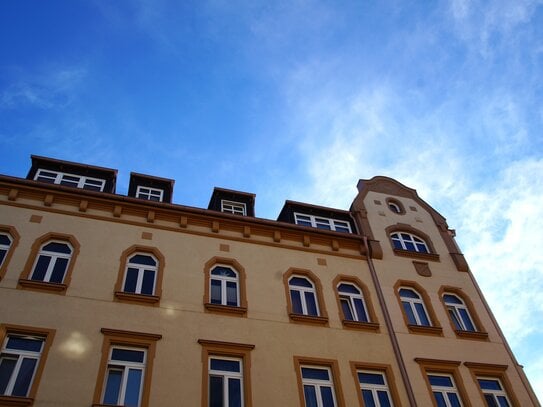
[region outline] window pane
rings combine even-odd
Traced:
[[[211,291],[210,295],[211,297],[210,299],[212,304],[220,304],[222,303],[221,298],[222,298],[221,291],[221,281],[212,279],[211,282]]]
[[[8,246],[11,244],[11,241],[8,236],[4,234],[0,234],[0,244]]]
[[[138,407],[139,403],[139,397],[141,384],[142,374],[142,370],[138,369],[129,369],[128,377],[126,387],[124,406],[129,407]]]
[[[309,292],[305,292],[305,297],[308,314],[314,316],[318,316],[317,306],[316,305],[316,301],[314,293]]]
[[[66,244],[54,242],[49,243],[43,247],[43,250],[66,254],[71,254],[72,251],[68,245]]]
[[[425,244],[421,243],[416,243],[417,251],[423,253],[427,253],[428,251]]]
[[[332,389],[331,387],[325,386],[327,387],[320,387],[322,400],[323,407],[333,407],[335,406]]]
[[[69,260],[65,258],[56,258],[55,264],[54,264],[52,273],[49,281],[55,283],[62,283],[64,278],[65,272],[67,269],[68,262]]]
[[[2,265],[4,258],[7,252],[8,251],[4,249],[0,249],[0,265]]]
[[[123,287],[124,292],[135,293],[136,291],[138,275],[139,274],[138,269],[132,268],[128,268],[126,273],[126,277],[125,281],[124,288]]]
[[[83,189],[87,190],[100,191],[102,190],[101,186],[95,185],[84,184]]]
[[[11,358],[5,357],[7,356],[3,356],[0,360],[0,394],[5,394],[6,389],[16,364],[17,359]]]
[[[234,372],[241,372],[240,361],[236,360],[218,359],[214,359],[212,358],[210,362],[210,366],[211,370],[223,371]]]
[[[479,384],[481,389],[496,390],[502,390],[501,386],[497,380],[483,379],[478,379]]]
[[[365,384],[374,384],[383,385],[385,384],[383,375],[381,374],[370,373],[364,372],[359,372],[358,375],[359,382]]]
[[[461,305],[463,304],[462,301],[455,296],[453,295],[447,294],[443,296],[445,303],[450,304],[457,304]]]
[[[411,251],[416,251],[415,248],[414,244],[408,241],[404,241],[405,246],[406,250]]]
[[[410,303],[402,301],[402,304],[408,320],[409,324],[411,324],[416,325],[417,323],[411,306]]]
[[[316,390],[314,386],[306,385],[304,385],[305,406],[306,407],[318,407],[317,400]]]
[[[389,397],[387,392],[385,391],[379,391],[377,392],[380,405],[380,407],[390,407],[391,405]]]
[[[21,350],[35,352],[41,352],[43,341],[42,339],[38,339],[26,338],[15,336],[10,336],[6,345],[7,350],[8,349]]]
[[[433,392],[437,405],[437,407],[448,407],[446,403],[445,399],[442,393],[438,392]]]
[[[225,267],[215,267],[211,272],[212,275],[224,276],[229,277],[236,278],[236,275],[234,271],[229,268]]]
[[[449,308],[449,314],[454,325],[457,330],[463,330],[460,322],[454,308]]]
[[[127,349],[114,348],[112,351],[111,358],[113,360],[133,362],[144,363],[145,351],[139,351],[135,350]]]
[[[342,298],[340,301],[341,301],[342,311],[343,309],[344,318],[347,320],[354,320],[354,317],[352,313],[349,300],[347,299]]]
[[[506,398],[507,397],[501,396],[497,396],[499,404],[500,407],[510,407],[510,406]]]
[[[153,295],[154,293],[154,287],[155,271],[151,270],[145,270],[144,273],[143,277],[141,293],[144,294],[149,295]]]
[[[24,358],[22,362],[21,366],[18,372],[14,387],[11,395],[17,396],[21,396],[23,397],[27,395],[32,379],[37,362],[37,359],[31,358]]]
[[[44,280],[47,269],[51,260],[51,256],[40,255],[37,262],[32,275],[31,278],[33,280],[43,281]]]
[[[420,299],[420,296],[412,290],[403,288],[404,289],[400,289],[399,294],[400,292],[400,297],[405,298],[409,298]]]
[[[228,378],[228,407],[241,407],[241,379]]]
[[[360,294],[360,291],[354,286],[350,284],[345,284],[343,283],[338,286],[338,291],[339,291],[343,293]]]
[[[329,224],[318,223],[316,224],[317,228],[322,229],[331,230],[331,228]]]
[[[453,384],[451,378],[447,376],[442,376],[430,375],[429,377],[429,381],[432,386],[453,387]]]
[[[403,249],[402,245],[400,241],[401,240],[395,239],[393,237],[392,242],[395,249]]]
[[[106,386],[104,394],[104,398],[103,400],[104,404],[110,404],[117,405],[119,400],[118,401],[119,396],[121,383],[122,379],[122,371],[120,370],[112,369],[108,371]]]
[[[426,326],[430,326],[430,323],[425,310],[424,309],[423,305],[419,303],[416,303],[415,306],[417,313],[421,322],[421,325]]]
[[[237,295],[237,284],[234,282],[228,281],[227,283],[226,281],[227,291],[227,305],[232,306],[238,306]]]
[[[310,288],[314,287],[312,285],[307,279],[299,277],[292,277],[289,281],[289,285],[294,286],[298,286]]]
[[[293,313],[299,314],[303,314],[300,292],[295,290],[290,290]]]
[[[451,407],[461,407],[461,405],[457,394],[455,393],[447,393],[448,398],[450,402]]]
[[[330,380],[329,374],[328,370],[324,369],[311,368],[305,367],[301,367],[302,377],[305,379],[309,379],[326,380],[326,381]]]
[[[146,255],[137,254],[129,259],[129,262],[132,263],[145,265],[156,266],[157,264],[155,260],[150,256]]]
[[[475,331],[475,328],[472,322],[466,309],[460,309],[459,312],[464,323],[465,327],[467,331]]]
[[[310,226],[311,227],[312,225],[310,221],[307,221],[298,219],[296,222],[298,225],[306,226]]]
[[[362,390],[362,395],[364,402],[364,406],[367,407],[376,407],[375,400],[374,400],[372,392],[369,390]]]
[[[355,306],[358,317],[358,320],[362,322],[368,322],[367,314],[362,300],[358,298],[355,298],[354,301]]]
[[[223,378],[219,376],[210,376],[209,389],[209,407],[224,407],[223,402]]]

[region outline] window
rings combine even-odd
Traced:
[[[379,407],[392,407],[393,405],[385,373],[383,372],[372,370],[357,370],[357,376],[360,387],[362,398],[365,406],[368,407],[372,406]]]
[[[426,308],[421,296],[418,292],[411,288],[406,287],[402,287],[399,289],[399,293],[404,312],[407,318],[408,323],[412,325],[427,326],[431,326],[430,320],[427,313]]]
[[[10,248],[13,241],[12,237],[7,233],[0,233],[0,267],[2,267],[6,258]]]
[[[38,328],[30,328],[8,325],[0,325],[1,346],[0,357],[0,405],[12,405],[10,401],[11,397],[20,397],[22,403],[16,405],[31,405],[38,386],[39,381],[51,342],[54,336],[55,331]]]
[[[153,201],[162,202],[163,198],[164,191],[161,189],[146,187],[138,186],[136,192],[136,198],[138,198]]]
[[[78,175],[59,172],[56,171],[39,169],[36,174],[34,179],[43,182],[79,188],[96,191],[103,191],[105,184],[105,180],[101,179]]]
[[[422,239],[410,233],[400,232],[395,232],[390,235],[393,245],[395,249],[405,250],[413,252],[424,253],[430,253],[427,243]]]
[[[312,227],[320,229],[330,230],[339,232],[352,233],[351,227],[349,222],[340,220],[321,217],[310,215],[295,213],[295,223],[299,225]]]
[[[405,210],[404,207],[401,202],[395,199],[391,198],[386,198],[386,203],[388,207],[393,213],[398,214],[405,214]]]
[[[319,311],[315,288],[311,280],[303,276],[293,275],[289,280],[290,299],[291,299],[293,313],[312,316],[319,316]]]
[[[245,203],[236,202],[232,201],[221,200],[221,211],[227,213],[228,213],[245,216],[246,214],[246,207]]]
[[[69,243],[61,241],[49,241],[41,246],[30,276],[30,280],[41,281],[41,282],[61,284],[64,282],[65,277],[73,251],[73,249]]]
[[[103,328],[104,340],[102,351],[102,360],[97,382],[94,398],[94,404],[133,407],[143,407],[148,406],[150,381],[155,350],[156,341],[161,340],[161,335],[116,330]]]
[[[351,283],[341,282],[337,287],[344,319],[350,321],[369,322],[369,318],[365,301],[361,291],[357,286]]]
[[[461,407],[462,405],[458,391],[455,384],[453,376],[449,374],[433,373],[428,373],[428,378],[437,406],[438,407]]]
[[[301,365],[301,373],[304,397],[305,403],[305,407],[333,407],[337,406],[336,398],[334,388],[331,371],[328,367]]]
[[[230,267],[222,266],[219,265],[213,268],[211,272],[210,285],[210,300],[212,304],[215,304],[239,307],[238,273]]]
[[[482,392],[485,400],[488,407],[507,407],[512,406],[503,387],[499,379],[490,377],[477,377],[477,381]]]
[[[198,342],[202,346],[203,358],[206,364],[203,370],[204,380],[202,403],[203,406],[214,407],[243,407],[251,404],[250,361],[250,351],[254,349],[254,345],[246,344],[229,343],[199,339]]]
[[[457,330],[464,331],[470,331],[475,332],[476,330],[475,325],[463,300],[456,295],[450,293],[446,293],[443,295],[443,299],[452,322]]]
[[[2,279],[7,269],[9,262],[14,250],[18,243],[19,239],[19,235],[15,229],[10,226],[0,225],[0,280]]]

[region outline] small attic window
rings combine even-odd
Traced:
[[[234,214],[239,215],[246,216],[246,207],[245,203],[237,202],[233,201],[221,200],[221,210],[222,212]]]
[[[403,206],[398,200],[389,198],[386,200],[388,208],[393,212],[397,214],[404,214],[405,210]]]
[[[152,201],[161,202],[163,201],[163,197],[164,191],[161,189],[148,187],[138,186],[136,192],[136,198],[144,199],[147,200]]]

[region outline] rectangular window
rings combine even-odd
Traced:
[[[161,202],[163,201],[163,195],[164,191],[162,189],[147,187],[138,186],[136,192],[136,198],[138,198],[152,201]]]
[[[363,401],[365,406],[386,407],[392,407],[393,405],[385,374],[384,372],[367,370],[358,370],[357,375],[361,391]]]
[[[243,364],[241,359],[235,358],[229,358],[213,356],[209,358],[208,372],[209,370],[209,407],[243,407]]]
[[[337,406],[331,369],[329,367],[319,366],[302,365],[300,368],[301,370],[301,374],[304,398],[305,402],[305,407],[333,407]]]
[[[98,191],[103,191],[105,184],[105,180],[101,179],[73,174],[64,173],[56,171],[39,169],[36,174],[34,179],[38,181],[43,182],[84,189]]]
[[[141,348],[136,348],[120,347],[114,346],[110,350],[106,375],[105,374],[104,393],[102,399],[103,403],[116,406],[124,406],[137,407],[141,405],[142,388],[145,370],[146,360],[146,350]]]
[[[221,200],[221,211],[227,213],[235,214],[239,215],[246,216],[246,207],[245,203],[236,202],[232,201]]]
[[[437,406],[438,407],[462,407],[459,394],[452,375],[448,374],[428,373],[428,378]]]
[[[295,213],[295,223],[298,225],[313,227],[320,229],[336,231],[339,232],[352,233],[351,227],[349,222],[335,219],[314,216],[310,215]]]
[[[503,386],[500,380],[496,378],[488,377],[477,377],[477,381],[482,392],[487,406],[490,407],[510,407],[511,405]]]

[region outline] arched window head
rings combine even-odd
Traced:
[[[427,243],[421,238],[413,234],[404,232],[393,232],[390,236],[392,242],[395,249],[404,250],[421,253],[430,253]]]
[[[428,316],[424,302],[421,296],[418,292],[411,288],[405,287],[401,287],[399,290],[400,299],[409,324],[413,325],[426,326],[431,326],[430,320]]]
[[[237,307],[240,305],[239,284],[239,273],[230,266],[218,265],[211,270],[210,281],[210,300],[211,304],[223,305]]]
[[[158,266],[158,261],[155,256],[148,253],[139,252],[133,254],[128,259],[123,284],[123,292],[127,293],[147,295],[155,295]]]
[[[475,325],[471,317],[468,309],[464,302],[461,298],[454,294],[450,293],[443,293],[443,299],[450,317],[456,329],[460,331],[468,331],[475,332],[476,330]]]
[[[73,252],[73,247],[67,242],[54,240],[52,241],[48,241],[41,245],[35,262],[30,275],[30,280],[52,283],[63,284]]]
[[[316,292],[314,283],[307,277],[299,275],[294,275],[289,278],[288,282],[293,313],[298,314],[312,316],[320,316]]]
[[[350,321],[369,322],[369,319],[366,304],[361,289],[352,283],[340,282],[337,287],[344,319]]]

